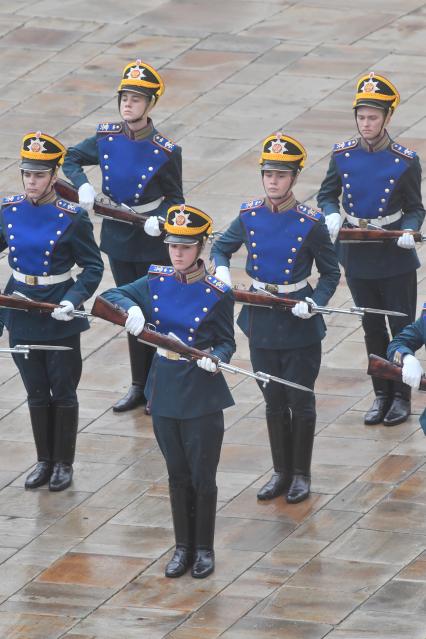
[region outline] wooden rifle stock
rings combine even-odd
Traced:
[[[144,328],[137,338],[139,340],[154,347],[159,347],[165,350],[174,352],[189,360],[198,360],[207,356],[218,365],[219,363],[219,358],[204,351],[188,346],[179,340],[157,332],[148,328]],[[125,326],[127,315],[126,311],[118,305],[115,305],[98,295],[95,300],[91,313],[95,316],[120,326]]]
[[[282,310],[291,310],[300,300],[283,297],[279,297],[273,294],[267,294],[235,288],[233,291],[233,296],[236,302],[255,306],[259,306],[273,308],[278,308]]]
[[[388,380],[402,382],[402,367],[392,363],[385,359],[373,354],[369,355],[369,361],[367,373],[372,376]],[[419,390],[426,391],[426,375],[423,375],[420,383]]]
[[[425,239],[421,232],[407,231],[399,229],[397,230],[385,230],[362,228],[350,228],[344,227],[339,230],[338,239],[343,242],[378,242],[399,239],[404,233],[408,232],[412,234],[415,242],[421,242]]]
[[[40,302],[15,295],[8,295],[0,294],[0,308],[9,308],[13,310],[30,311],[34,312],[51,314],[55,309],[60,308],[61,304],[58,304],[46,302]],[[83,310],[76,309],[70,314],[74,317],[88,317],[90,314]]]
[[[150,216],[128,210],[118,205],[109,204],[99,200],[95,200],[93,208],[95,214],[103,218],[143,227]],[[75,203],[79,203],[78,189],[65,180],[58,178],[55,184],[55,189],[58,195],[66,200]],[[164,227],[164,223],[159,220],[159,226],[162,231]]]

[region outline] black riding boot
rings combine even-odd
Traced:
[[[290,410],[288,409],[284,412],[266,412],[266,418],[270,445],[273,463],[274,472],[270,480],[261,488],[257,494],[258,500],[269,500],[285,493],[290,485],[292,478],[292,448],[291,417]]]
[[[52,463],[51,448],[52,444],[51,437],[51,406],[29,406],[31,422],[36,449],[38,462],[35,468],[27,477],[25,483],[25,488],[32,489],[39,487],[45,484],[49,481],[52,471]]]
[[[371,407],[366,413],[364,417],[364,425],[376,425],[383,422],[384,418],[387,413],[392,401],[393,389],[393,382],[373,377],[372,382],[374,390],[376,396]],[[375,354],[386,359],[386,355],[389,339],[384,334],[383,336],[373,338],[365,336],[365,341],[367,354]]]
[[[173,521],[176,546],[173,556],[166,566],[165,571],[165,576],[173,578],[182,576],[192,564],[193,556],[195,514],[195,494],[191,485],[187,484],[173,483],[169,483],[169,490]]]
[[[191,573],[193,578],[204,578],[211,574],[214,570],[215,563],[214,548],[214,535],[216,514],[217,492],[217,488],[214,492],[206,494],[198,493],[196,497],[195,522],[195,557]]]
[[[78,426],[78,404],[71,406],[53,406],[53,459],[54,465],[48,488],[52,491],[61,491],[69,487],[71,483],[73,474],[73,466],[75,451]]]
[[[146,404],[146,399],[144,394],[144,390],[154,352],[154,350],[148,346],[137,341],[135,336],[128,334],[128,342],[132,379],[132,383],[126,395],[113,406],[113,412],[124,412]]]
[[[411,388],[407,385],[401,382],[394,382],[394,390],[392,403],[384,418],[383,422],[385,426],[394,426],[404,422],[407,420],[411,413]]]
[[[311,473],[310,474],[313,445],[315,432],[315,414],[298,416],[293,413],[292,422],[293,462],[293,478],[287,496],[287,503],[298,503],[308,498],[310,493]]]

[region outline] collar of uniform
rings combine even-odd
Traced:
[[[265,203],[268,208],[273,212],[277,212],[281,213],[289,210],[295,207],[296,203],[296,199],[291,192],[282,203],[277,206],[267,197],[265,199]]]
[[[360,144],[362,149],[368,152],[377,152],[382,151],[388,147],[391,141],[390,137],[387,131],[385,130],[384,134],[376,144],[372,145],[368,144],[361,136],[360,140]]]
[[[53,188],[50,192],[43,196],[36,202],[35,206],[41,206],[50,203],[54,202],[57,198],[57,195]]]
[[[197,269],[194,271],[186,274],[176,271],[175,274],[177,280],[183,283],[187,284],[191,284],[204,279],[206,275],[206,271],[205,266],[203,260],[197,260]]]
[[[147,126],[137,131],[132,131],[126,122],[124,122],[123,127],[126,136],[133,140],[140,141],[148,138],[152,136],[154,130],[154,126],[152,121],[149,117]]]

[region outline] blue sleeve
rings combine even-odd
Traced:
[[[96,243],[93,233],[93,227],[86,211],[84,209],[78,218],[71,240],[72,251],[75,262],[82,270],[76,277],[76,281],[66,294],[66,298],[70,301],[77,307],[94,294],[101,280],[104,268],[102,259],[99,248]]]
[[[212,354],[216,356],[225,363],[228,363],[236,349],[234,334],[234,321],[233,317],[234,309],[234,301],[230,290],[228,291],[220,302],[215,306],[215,326],[216,328],[214,338],[212,342]]]
[[[211,250],[210,257],[215,267],[221,266],[225,266],[229,267],[232,254],[239,250],[239,249],[244,242],[244,238],[242,226],[239,217],[233,220],[233,221],[229,227],[219,238],[215,240]]]
[[[148,322],[151,316],[151,306],[149,300],[149,293],[147,279],[147,275],[129,284],[120,287],[108,289],[101,294],[101,296],[110,302],[116,304],[127,312],[131,306],[138,305],[142,310]]]
[[[334,213],[340,213],[340,204],[339,200],[342,190],[342,186],[340,176],[338,173],[334,155],[332,155],[330,161],[327,173],[321,185],[317,198],[317,205],[321,210],[325,216]]]
[[[340,270],[335,249],[330,239],[329,233],[323,218],[314,225],[309,238],[309,242],[319,274],[319,279],[311,297],[315,303],[321,306],[325,306],[333,295],[340,280]]]
[[[97,139],[96,135],[82,141],[82,142],[73,147],[68,148],[62,168],[63,172],[70,180],[74,186],[78,188],[83,184],[89,181],[82,167],[87,166],[99,165],[99,161]]]
[[[421,165],[418,157],[415,157],[410,166],[403,177],[403,182],[401,186],[403,188],[402,203],[403,216],[401,224],[401,229],[410,229],[416,231],[421,229],[425,216],[425,211],[422,203],[421,188]]]
[[[423,315],[414,323],[406,326],[390,343],[387,350],[387,358],[392,362],[401,364],[403,355],[408,354],[414,355],[416,351],[424,345],[425,345],[426,335],[426,320]]]

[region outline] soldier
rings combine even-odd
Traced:
[[[405,384],[409,385],[412,389],[419,389],[420,382],[424,371],[420,361],[416,358],[414,354],[417,350],[426,345],[426,302],[423,306],[423,311],[421,316],[417,321],[410,325],[405,326],[403,330],[392,340],[388,348],[387,353],[388,359],[394,363],[402,366],[402,378]],[[420,418],[420,424],[426,436],[426,407]]]
[[[164,84],[158,72],[146,63],[137,60],[125,66],[118,90],[118,105],[122,121],[118,123],[103,123],[98,125],[97,134],[68,149],[63,168],[64,172],[79,190],[79,201],[83,207],[92,208],[96,192],[81,167],[98,164],[102,173],[102,192],[118,204],[124,203],[138,212],[151,215],[143,230],[134,226],[105,219],[102,224],[100,249],[107,254],[116,286],[122,286],[146,274],[151,263],[170,264],[160,231],[158,216],[164,216],[170,206],[183,201],[182,182],[181,149],[157,131],[149,115],[159,98],[164,92]],[[127,411],[145,403],[144,387],[152,358],[152,350],[139,342],[129,333],[128,340],[132,380],[128,393],[112,407],[115,412]]]
[[[216,476],[224,430],[223,409],[234,404],[222,373],[216,371],[216,365],[208,355],[215,355],[225,362],[229,361],[235,349],[233,322],[233,301],[229,287],[215,277],[208,275],[200,255],[206,238],[211,232],[212,219],[199,209],[187,205],[171,206],[167,214],[165,243],[168,247],[172,266],[151,265],[147,276],[125,286],[107,291],[103,297],[127,310],[126,330],[136,336],[140,334],[146,321],[151,322],[163,333],[172,333],[189,345],[206,351],[206,356],[196,362],[189,362],[170,352],[158,349],[151,368],[146,390],[151,408],[155,436],[167,463],[171,504],[176,542],[175,552],[165,571],[166,577],[180,577],[192,566],[192,577],[205,578],[214,570],[214,552],[213,547],[217,497]]]
[[[10,247],[8,259],[13,273],[6,286],[5,293],[23,295],[37,301],[60,304],[51,317],[13,310],[2,310],[2,318],[8,329],[11,348],[19,343],[46,344],[71,347],[68,351],[32,351],[28,359],[13,355],[27,392],[29,408],[38,461],[35,470],[26,478],[25,487],[31,489],[48,483],[51,491],[62,491],[71,484],[78,423],[78,401],[76,391],[81,376],[82,364],[80,348],[80,333],[90,328],[87,318],[73,318],[73,312],[95,292],[103,274],[103,263],[93,235],[93,228],[86,210],[57,198],[54,188],[58,168],[62,163],[66,150],[58,140],[41,132],[31,132],[23,137],[20,166],[25,194],[4,198],[0,215],[0,250]],[[74,281],[70,269],[76,264],[82,270]]]
[[[335,291],[340,275],[337,260],[322,215],[318,212],[298,203],[293,193],[293,188],[306,160],[306,151],[298,141],[280,132],[264,140],[260,161],[262,177],[266,198],[243,203],[239,215],[226,231],[213,245],[212,254],[217,276],[230,284],[229,264],[231,255],[244,243],[247,250],[246,272],[252,277],[252,288],[300,300],[290,313],[258,307],[243,307],[237,322],[249,339],[251,361],[254,370],[261,370],[313,388],[321,363],[321,341],[325,334],[325,326],[321,315],[311,313],[312,306],[326,304]],[[274,470],[271,480],[257,493],[260,500],[268,500],[285,493],[288,503],[296,503],[308,498],[310,491],[310,469],[316,419],[315,396],[290,388],[283,388],[276,384],[270,384],[265,388],[261,387],[266,403],[266,418]],[[314,291],[308,281],[314,260],[320,276]]]
[[[356,124],[360,137],[335,145],[333,151],[328,171],[318,194],[318,205],[324,212],[331,238],[335,241],[342,223],[356,227],[365,226],[370,222],[383,229],[420,230],[425,214],[421,197],[421,167],[416,153],[394,142],[390,137],[386,128],[400,100],[399,93],[391,82],[384,77],[370,72],[359,79],[353,104]],[[359,306],[384,308],[405,313],[407,317],[387,317],[392,335],[399,333],[406,324],[413,322],[415,317],[417,289],[416,269],[420,266],[412,235],[406,232],[396,241],[386,241],[381,244],[337,244],[339,260],[344,267],[348,284],[354,301]],[[404,384],[372,378],[375,400],[365,415],[364,424],[371,425],[382,423],[391,426],[404,422],[411,413],[410,388]],[[367,352],[384,357],[390,341],[385,316],[367,314],[362,318]],[[339,197],[343,190],[342,204],[345,214],[340,214]]]

